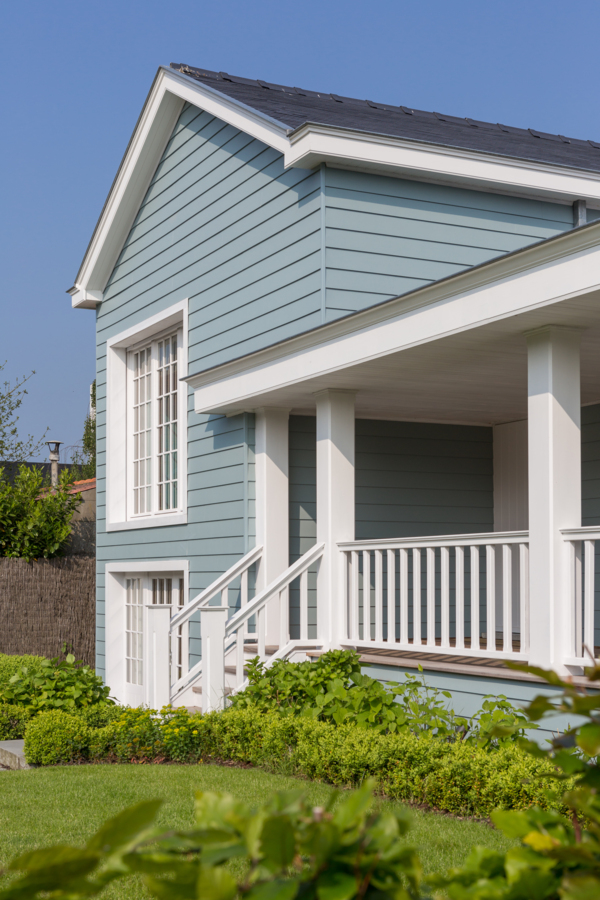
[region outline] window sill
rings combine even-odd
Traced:
[[[176,525],[187,524],[188,519],[187,512],[180,512],[166,515],[158,515],[145,518],[133,519],[121,522],[106,523],[106,531],[110,532],[162,527]]]

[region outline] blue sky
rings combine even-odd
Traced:
[[[94,312],[71,309],[66,289],[70,287],[158,65],[176,61],[287,84],[600,140],[599,65],[593,48],[600,29],[599,0],[498,0],[494,3],[471,0],[382,0],[362,4],[347,0],[305,0],[301,5],[272,0],[212,2],[181,0],[63,0],[4,3],[0,6],[0,48],[4,80],[0,98],[0,270],[2,274],[0,360],[8,360],[4,374],[11,378],[36,369],[19,419],[23,433],[41,434],[48,425],[51,436],[74,445],[80,438],[95,369]]]

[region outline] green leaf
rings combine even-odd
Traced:
[[[261,851],[267,861],[272,863],[279,868],[283,868],[291,864],[296,854],[295,833],[288,816],[274,816],[267,819],[263,826],[261,834]]]
[[[275,879],[275,880],[254,886],[245,896],[246,900],[294,900],[298,891],[299,886],[297,882],[290,880]]]
[[[108,853],[114,853],[129,847],[132,843],[153,825],[163,800],[153,800],[142,802],[125,810],[121,813],[104,824],[88,842],[86,846],[88,851]]]
[[[528,834],[532,829],[532,823],[526,812],[503,810],[498,809],[493,811],[490,816],[494,825],[508,837],[515,838],[521,838]]]
[[[347,872],[342,870],[336,870],[328,869],[318,877],[316,888],[319,900],[350,900],[357,892],[358,885],[355,877]]]
[[[238,892],[237,884],[234,878],[224,868],[216,867],[200,866],[197,881],[197,897],[201,900],[233,900],[236,896]]]
[[[600,752],[600,723],[592,722],[584,725],[580,728],[577,738],[577,744],[589,757],[597,756]]]

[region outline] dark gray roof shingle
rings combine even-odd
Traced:
[[[292,131],[306,123],[318,124],[397,137],[437,145],[484,152],[504,156],[600,172],[600,143],[551,134],[438,113],[318,92],[219,73],[183,64],[171,63],[171,67],[283,123]]]

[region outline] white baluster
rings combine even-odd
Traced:
[[[503,566],[502,575],[502,598],[503,624],[503,648],[504,652],[512,652],[512,575],[512,547],[505,543],[502,547],[502,562]]]
[[[480,605],[480,558],[478,546],[471,546],[470,551],[471,571],[470,575],[471,589],[470,607],[471,625],[471,641],[470,646],[472,650],[480,650],[480,617],[479,613]]]
[[[236,687],[239,687],[244,682],[244,638],[245,626],[241,625],[237,630],[236,635]]]
[[[304,571],[300,576],[300,638],[302,641],[306,641],[308,637],[308,572]]]
[[[584,643],[588,652],[595,655],[594,624],[595,588],[595,540],[585,540],[585,577],[584,594]],[[589,657],[589,653],[584,653],[584,655]]]
[[[408,550],[401,548],[399,552],[399,581],[400,607],[399,611],[400,625],[400,643],[408,645]],[[393,556],[394,563],[395,561],[395,554],[392,550],[387,552]],[[394,601],[395,599],[395,589],[394,591]],[[394,588],[395,586],[395,577],[394,579]]]
[[[464,547],[457,546],[455,550],[455,643],[456,649],[464,649]]]
[[[582,591],[582,541],[570,541],[571,555],[571,591],[574,628],[573,643],[573,653],[575,657],[581,658],[583,654],[583,625],[582,604],[583,600]]]
[[[370,551],[363,551],[363,640],[372,640],[371,627],[371,562]]]
[[[248,569],[246,569],[241,573],[240,594],[240,608],[244,608],[248,601],[249,592],[248,591]],[[243,626],[243,634],[247,637],[249,633],[249,625],[248,621]]]
[[[487,603],[486,626],[486,636],[487,640],[486,647],[488,653],[496,650],[496,642],[495,638],[496,632],[495,587],[495,547],[492,545],[486,545],[486,595]]]
[[[279,622],[280,628],[280,641],[279,645],[280,649],[287,645],[290,639],[289,630],[289,609],[288,588],[286,585],[279,593],[279,602],[280,618]]]
[[[529,651],[530,627],[529,584],[529,546],[522,542],[519,546],[519,584],[520,618],[520,652],[526,655]]]
[[[349,639],[354,641],[359,639],[359,559],[357,551],[352,551],[347,554],[349,571],[348,572],[349,608]]]
[[[383,552],[380,550],[374,550],[375,577],[375,640],[382,643],[383,637]]]
[[[413,549],[413,646],[420,648],[422,644],[422,601],[421,578],[421,553],[420,549]]]
[[[266,635],[265,608],[264,606],[257,610],[256,617],[257,644],[258,650],[258,655],[261,661],[265,662],[266,654],[266,648],[265,643]]]
[[[388,621],[387,639],[388,643],[395,643],[396,639],[396,589],[395,566],[396,555],[394,550],[387,549],[387,599]],[[408,602],[408,583],[406,580],[405,599],[406,606]],[[400,604],[402,604],[402,577],[401,575],[400,594]],[[400,550],[400,556],[404,551],[405,557],[407,551]],[[406,570],[406,579],[407,577],[407,568]]]
[[[449,638],[450,632],[450,585],[449,560],[449,547],[441,547],[440,551],[441,559],[441,647],[446,648],[450,647],[450,642]]]
[[[426,583],[427,605],[427,645],[435,648],[435,548],[428,547],[426,550]]]

